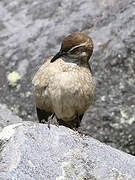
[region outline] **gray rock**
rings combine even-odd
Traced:
[[[25,59],[19,63],[18,66],[17,71],[21,74],[19,75],[24,76],[26,74],[28,66],[29,66],[29,64],[28,60]]]
[[[0,104],[0,132],[2,128],[11,124],[22,122],[22,119],[20,118],[10,110],[5,106],[7,105]]]
[[[93,0],[73,0],[67,1],[55,0],[51,1],[47,0],[40,0],[36,1],[30,0],[8,0],[4,1],[0,1],[0,85],[0,102],[9,106],[16,110],[18,116],[25,119],[32,120],[36,117],[35,112],[31,80],[35,72],[47,56],[55,54],[60,49],[60,43],[64,36],[72,32],[81,31],[91,36],[93,39],[95,45],[93,57],[90,63],[91,64],[96,83],[95,98],[95,103],[86,114],[82,123],[82,127],[90,134],[98,139],[124,150],[135,155],[135,141],[133,137],[135,136],[135,132],[129,130],[134,126],[135,128],[135,100],[134,96],[135,90],[135,29],[134,25],[135,15],[135,4],[134,0]],[[7,74],[13,71],[18,71],[22,76],[18,86],[15,89],[7,85]]]
[[[11,180],[17,179],[18,180],[57,180],[85,180],[83,179],[92,180],[109,180],[107,179],[116,180],[131,180],[135,179],[135,157],[118,150],[112,148],[99,142],[90,137],[82,136],[75,131],[62,126],[58,127],[51,125],[50,131],[46,125],[37,123],[27,122],[6,126],[0,134],[1,149],[0,154],[1,159],[0,164],[0,179]]]

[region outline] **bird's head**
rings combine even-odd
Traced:
[[[69,57],[69,58],[81,60],[87,62],[90,58],[92,54],[93,50],[93,42],[91,38],[83,33],[77,32],[76,33],[72,33],[72,34],[64,38],[64,40],[62,42],[61,48],[59,52],[51,59],[51,62],[53,62],[59,58],[65,56]]]

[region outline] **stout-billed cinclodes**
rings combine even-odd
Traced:
[[[40,123],[43,119],[47,120],[48,116],[52,114],[57,118],[58,122],[65,125],[73,128],[78,126],[82,117],[84,113],[92,103],[94,89],[94,85],[90,66],[88,63],[93,51],[93,43],[91,38],[83,33],[78,32],[70,35],[65,38],[62,42],[61,49],[54,57],[50,57],[46,59],[44,63],[39,69],[35,75],[33,79],[35,99],[36,103],[37,113]]]

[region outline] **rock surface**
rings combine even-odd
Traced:
[[[47,125],[37,123],[27,122],[6,126],[0,134],[1,149],[0,154],[1,159],[0,164],[0,179],[6,179],[11,180],[15,179],[20,180],[43,180],[77,180],[81,179],[92,180],[109,180],[107,179],[116,180],[130,180],[135,179],[135,158],[132,156],[103,144],[98,141],[88,137],[81,136],[76,132],[72,130],[62,126],[58,127],[52,125],[49,131]]]
[[[0,78],[0,102],[7,105],[11,108],[22,118],[30,120],[35,119],[34,108],[34,100],[32,94],[32,87],[31,80],[34,73],[47,56],[55,54],[60,49],[60,43],[64,36],[72,32],[79,31],[86,33],[92,37],[95,45],[94,54],[91,63],[96,83],[95,102],[83,119],[82,126],[86,132],[100,140],[132,154],[135,154],[135,83],[135,28],[134,24],[135,16],[135,4],[134,0],[122,1],[124,0],[100,0],[73,0],[67,1],[55,0],[51,1],[45,0],[40,0],[36,1],[30,0],[5,0],[0,2]],[[7,81],[8,74],[14,71],[18,72],[21,76],[21,78],[16,87],[10,87]]]
[[[22,119],[20,118],[16,115],[10,110],[5,106],[7,105],[0,104],[0,132],[2,129],[3,128],[11,124],[22,122]]]

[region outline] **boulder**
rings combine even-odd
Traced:
[[[135,179],[135,157],[101,143],[93,138],[81,135],[77,132],[65,127],[61,126],[58,127],[53,125],[52,124],[50,130],[46,124],[42,124],[30,122],[21,123],[10,125],[4,128],[0,135],[0,179],[16,180],[21,180],[25,179],[32,180],[94,180],[109,180],[107,179],[116,180],[130,180]]]

